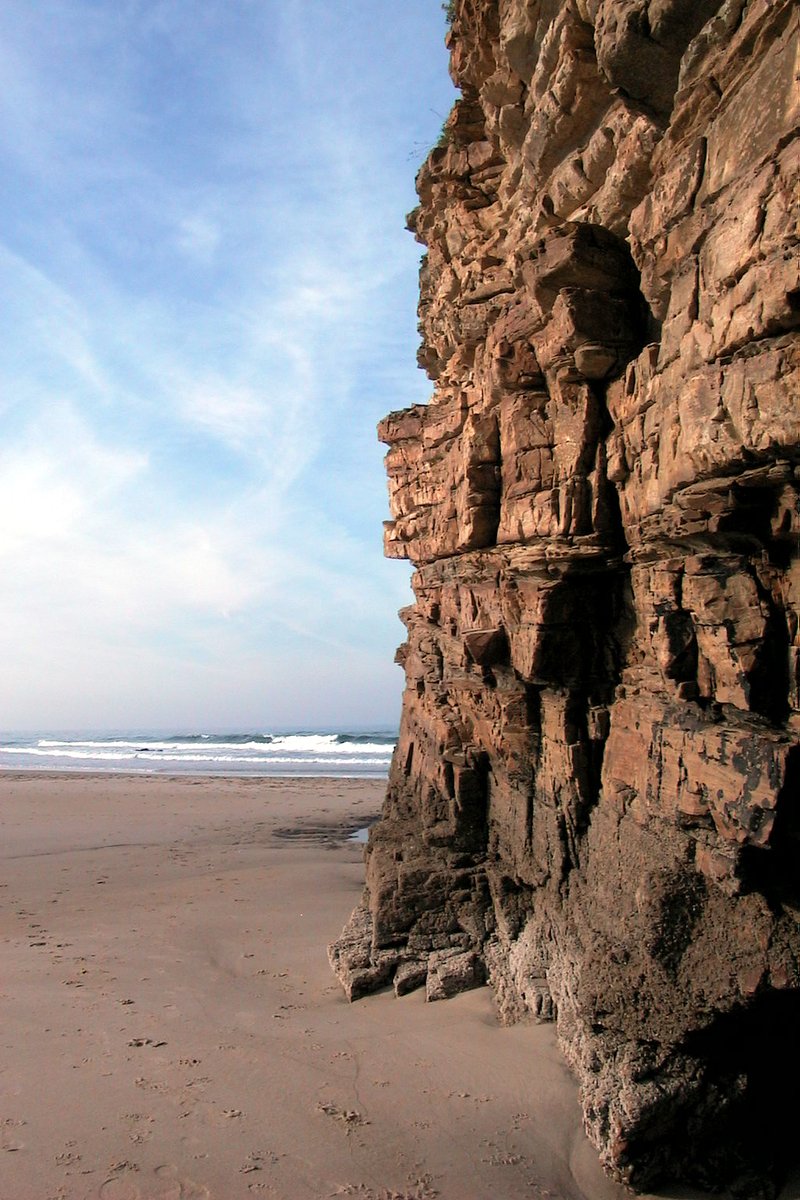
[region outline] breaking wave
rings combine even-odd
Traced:
[[[373,731],[257,733],[199,733],[160,735],[117,734],[113,735],[55,736],[5,739],[0,742],[0,767],[7,769],[137,770],[185,773],[291,775],[383,776],[387,774],[397,735],[385,730]]]

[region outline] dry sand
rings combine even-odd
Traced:
[[[325,949],[355,904],[363,878],[362,849],[346,836],[378,813],[384,784],[370,781],[205,779],[5,773],[0,785],[0,1200],[302,1200],[351,1195],[366,1200],[517,1200],[616,1200],[627,1194],[605,1180],[582,1132],[576,1092],[547,1026],[498,1027],[488,988],[429,1006],[419,992],[397,1001],[388,993],[348,1006],[328,967]]]

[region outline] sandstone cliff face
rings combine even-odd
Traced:
[[[451,71],[462,95],[417,179],[420,205],[408,220],[427,251],[421,273],[421,361],[436,384],[432,401],[384,420],[391,505],[385,552],[413,560],[415,604],[402,613],[409,639],[398,654],[408,683],[383,819],[369,838],[365,897],[330,955],[351,999],[392,981],[398,993],[423,985],[433,1000],[489,979],[503,1019],[552,1018],[580,1085],[587,1129],[609,1171],[638,1187],[672,1175],[714,1185],[738,1179],[747,1196],[770,1195],[771,1161],[791,1139],[778,1085],[800,1067],[800,589],[798,480],[800,476],[798,201],[798,8],[782,0],[456,0],[450,37]]]

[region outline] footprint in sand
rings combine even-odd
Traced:
[[[55,1157],[55,1161],[59,1166],[66,1167],[75,1165],[81,1161],[81,1155],[72,1151],[71,1149],[67,1149]]]
[[[0,1151],[7,1153],[15,1153],[24,1149],[26,1143],[12,1132],[27,1124],[26,1120],[11,1118],[4,1118],[0,1120]]]
[[[124,1114],[122,1119],[131,1123],[132,1127],[128,1136],[132,1143],[139,1145],[149,1141],[153,1135],[153,1131],[151,1127],[154,1123],[154,1117],[147,1115],[143,1115],[136,1113]]]
[[[100,1187],[98,1194],[99,1200],[142,1200],[142,1194],[134,1180],[126,1173],[114,1176],[105,1180]]]
[[[133,1168],[126,1166],[120,1169],[119,1173],[105,1180],[98,1191],[98,1200],[212,1200],[210,1191],[205,1186],[179,1175],[176,1167],[170,1163],[156,1167],[153,1173],[154,1181],[141,1181],[132,1177]]]
[[[206,1187],[186,1178],[182,1178],[178,1176],[177,1168],[170,1164],[166,1164],[156,1168],[154,1173],[159,1183],[153,1196],[159,1200],[211,1200],[211,1194]]]

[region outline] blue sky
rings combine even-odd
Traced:
[[[409,600],[407,568],[381,558],[381,522],[389,514],[376,422],[385,412],[429,398],[431,385],[415,365],[418,246],[402,226],[415,200],[412,178],[456,96],[447,74],[444,14],[435,0],[12,0],[0,7],[0,295],[0,568],[2,572],[0,728],[243,727],[391,723],[397,718],[403,676],[391,659],[404,634],[395,611]]]

